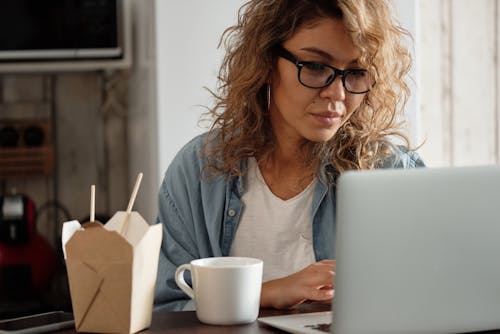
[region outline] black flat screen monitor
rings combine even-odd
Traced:
[[[120,31],[122,4],[121,0],[0,0],[0,61],[20,61],[89,58],[119,58],[122,54],[122,49],[120,45]]]

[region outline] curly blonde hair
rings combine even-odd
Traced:
[[[399,130],[401,126],[396,117],[403,112],[410,91],[404,80],[411,63],[409,52],[402,44],[402,37],[408,33],[393,21],[389,5],[386,0],[251,0],[240,8],[237,24],[225,30],[221,40],[227,52],[219,71],[217,93],[213,93],[216,100],[215,106],[208,113],[213,119],[202,154],[208,158],[207,168],[214,174],[240,175],[244,172],[241,166],[241,160],[253,156],[261,159],[270,155],[276,147],[267,109],[267,85],[270,74],[277,62],[276,47],[293,36],[299,28],[319,18],[330,17],[342,20],[355,46],[361,51],[360,64],[375,76],[376,84],[365,96],[360,106],[330,140],[325,142],[308,142],[304,151],[306,155],[304,164],[317,167],[326,162],[332,165],[335,175],[347,170],[375,168],[392,154],[394,147],[390,138],[394,136],[400,137],[409,149],[409,139]]]

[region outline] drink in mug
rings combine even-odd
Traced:
[[[177,268],[175,278],[177,285],[190,297],[195,301],[197,318],[203,323],[219,325],[228,325],[248,323],[255,321],[259,311],[263,264],[262,260],[253,258],[239,257],[214,257],[194,260]],[[192,278],[192,288],[184,281],[184,274],[185,270],[190,270]]]

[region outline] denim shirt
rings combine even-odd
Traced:
[[[176,286],[174,275],[177,267],[194,259],[209,257],[228,256],[242,212],[243,177],[227,177],[223,175],[208,179],[201,176],[206,160],[199,153],[204,144],[206,133],[193,139],[180,150],[168,168],[159,192],[159,211],[156,223],[162,223],[163,233],[155,295],[155,310],[182,310],[190,298]],[[314,191],[312,205],[312,224],[314,253],[317,261],[335,258],[334,248],[335,232],[335,213],[336,209],[335,186],[329,185],[320,177]],[[401,149],[388,163],[384,164],[384,168],[416,168],[424,165],[417,153]],[[190,284],[192,280],[187,272],[186,281]]]

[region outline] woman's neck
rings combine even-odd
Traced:
[[[303,147],[299,144],[293,145],[281,145],[278,143],[277,148],[267,158],[259,160],[259,169],[270,190],[278,197],[284,200],[294,197],[300,193],[311,183],[314,178],[314,167],[305,163],[305,155],[303,151]]]

